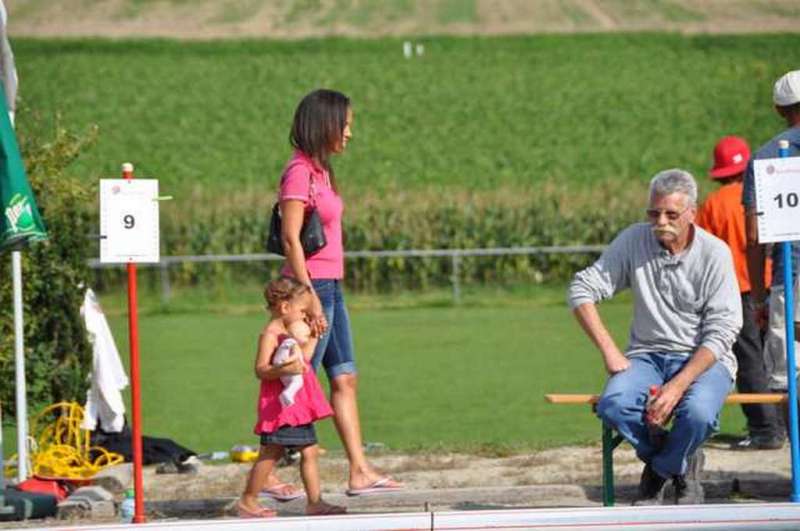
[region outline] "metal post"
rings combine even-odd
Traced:
[[[461,258],[458,253],[451,254],[452,266],[452,272],[451,281],[453,288],[453,298],[455,304],[459,304],[461,300],[460,279],[460,268]]]
[[[19,483],[25,481],[28,475],[27,466],[28,459],[27,446],[27,437],[28,433],[27,418],[26,385],[25,370],[23,316],[21,251],[13,250],[12,256],[13,297],[14,315],[16,397],[17,435],[17,479]]]
[[[161,305],[168,303],[171,297],[171,289],[169,277],[169,266],[168,262],[162,259],[159,264],[160,268],[161,297]]]
[[[134,477],[135,501],[134,523],[144,523],[143,478],[142,474],[143,456],[141,422],[140,370],[137,295],[137,267],[135,263],[127,263],[128,285],[128,300],[130,355],[130,372],[132,416],[132,442]],[[123,167],[123,179],[133,179],[133,165],[127,162]]]
[[[612,428],[604,423],[602,423],[602,457],[603,467],[602,476],[603,506],[614,506],[615,502],[614,489],[613,456],[614,445],[613,440],[613,432]]]
[[[785,314],[785,332],[787,356],[787,372],[790,428],[790,443],[792,466],[792,485],[791,502],[800,502],[800,447],[798,439],[798,417],[797,388],[795,359],[794,308],[794,289],[792,265],[791,242],[785,241],[780,243],[783,256],[783,277]],[[784,140],[779,144],[779,157],[786,159],[789,155],[789,142]]]

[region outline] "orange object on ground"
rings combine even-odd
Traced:
[[[751,286],[746,261],[746,245],[744,208],[741,202],[743,185],[740,181],[733,183],[724,185],[717,190],[708,195],[705,201],[698,211],[695,221],[697,225],[726,242],[731,250],[738,282],[741,294],[751,291]],[[769,264],[765,269],[765,286],[770,286],[771,276],[771,268]]]
[[[68,495],[67,489],[57,480],[32,478],[24,481],[16,486],[17,489],[23,491],[54,496],[58,502],[64,501]]]

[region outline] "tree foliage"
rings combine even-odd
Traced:
[[[81,134],[75,134],[58,125],[50,138],[30,137],[19,131],[18,136],[30,183],[50,238],[44,242],[34,243],[22,250],[24,326],[27,397],[30,412],[60,400],[83,400],[92,363],[92,352],[80,312],[83,295],[89,276],[87,261],[97,244],[88,237],[96,232],[95,187],[78,179],[65,176],[64,169],[94,143],[97,137],[97,128],[93,127]],[[15,381],[13,299],[10,251],[0,255],[0,372],[0,397],[6,414],[14,412]]]

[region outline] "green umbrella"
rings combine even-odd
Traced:
[[[0,207],[2,211],[0,218],[0,250],[16,247],[24,242],[40,240],[47,238],[46,230],[27,179],[25,170],[17,143],[15,133],[9,117],[5,95],[0,85]]]

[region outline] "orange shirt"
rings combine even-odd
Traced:
[[[749,292],[751,288],[746,261],[746,252],[745,219],[744,208],[741,202],[743,185],[740,181],[722,186],[714,192],[708,195],[705,201],[698,211],[695,222],[699,226],[726,242],[731,250],[740,290],[743,293]],[[770,267],[765,267],[765,286],[770,287]]]

